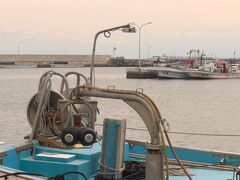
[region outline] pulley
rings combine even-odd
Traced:
[[[74,127],[70,127],[72,128],[67,128],[63,130],[61,135],[61,139],[63,143],[64,144],[68,146],[72,146],[76,144],[77,144],[78,140],[78,133],[79,129]]]
[[[89,146],[93,144],[96,140],[96,134],[93,129],[87,127],[83,127],[79,129],[78,134],[78,138],[80,142],[83,146]]]
[[[72,127],[70,128],[66,128],[62,131],[61,138],[62,141],[64,145],[68,146],[72,146],[78,143],[82,144],[84,146],[89,146],[96,142],[96,134],[93,129],[87,127],[75,128],[77,127]]]

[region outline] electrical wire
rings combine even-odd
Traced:
[[[219,137],[217,136],[222,137],[240,137],[240,134],[225,134],[209,133],[197,133],[189,132],[173,131],[168,131],[168,134],[179,134],[186,135],[201,136],[214,136]],[[127,129],[137,131],[143,131],[148,132],[148,130],[146,129],[141,128],[137,128],[127,127]],[[99,123],[95,123],[95,125],[100,126],[101,126],[103,125]]]
[[[1,175],[0,178],[6,178],[10,176],[24,175],[38,176],[43,176],[43,175],[35,173],[21,172],[15,172],[17,173],[12,173],[4,175]]]
[[[71,174],[76,174],[81,175],[85,180],[89,180],[88,179],[87,177],[84,173],[75,171],[72,171],[68,172],[61,174],[51,177],[50,177],[46,180],[60,180],[64,179],[64,176]]]

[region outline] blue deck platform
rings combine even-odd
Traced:
[[[62,174],[64,172],[75,171],[79,171],[85,174],[90,179],[94,179],[93,177],[98,173],[99,167],[98,161],[100,156],[101,147],[97,142],[93,146],[76,149],[68,149],[52,148],[41,146],[36,141],[33,148],[23,148],[18,151],[16,147],[10,146],[0,146],[0,159],[2,159],[2,165],[8,167],[16,169],[23,171],[42,174],[48,177],[54,176],[58,174]],[[204,151],[195,150],[180,148],[176,148],[177,153],[182,160],[189,161],[193,161],[203,163],[209,163],[218,164],[221,159],[223,154]],[[222,170],[206,168],[186,168],[193,174],[192,178],[195,180],[228,180],[232,179],[233,175],[233,170]],[[144,146],[140,144],[126,143],[125,146],[125,155],[124,159],[128,161],[131,160],[138,160],[143,161],[146,150]],[[225,154],[227,162],[235,162],[240,161],[239,155],[230,154],[229,156]],[[169,180],[183,180],[188,179],[186,176],[171,176]],[[66,179],[71,180],[71,179],[82,180],[83,178],[78,175],[68,175]],[[169,150],[169,157],[173,159],[173,157]],[[139,155],[139,157],[133,157],[132,154]],[[238,165],[239,163],[233,165]],[[1,165],[0,168],[1,171]]]

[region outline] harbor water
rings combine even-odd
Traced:
[[[153,99],[159,108],[162,116],[170,123],[170,132],[175,132],[228,135],[239,135],[239,136],[199,136],[188,134],[176,134],[170,133],[172,143],[176,146],[181,146],[222,151],[240,152],[239,139],[240,141],[240,134],[239,130],[240,126],[240,79],[216,80],[171,80],[149,79],[126,79],[126,68],[114,68],[100,67],[95,69],[96,73],[96,86],[104,88],[112,88],[134,90],[142,91]],[[17,143],[23,141],[23,137],[29,134],[31,130],[26,117],[26,111],[28,103],[31,97],[37,92],[39,79],[42,74],[51,69],[42,69],[30,68],[28,69],[0,69],[0,142],[3,141],[9,144]],[[136,112],[121,100],[98,99],[100,112],[97,123],[102,123],[105,117],[118,118],[123,118],[127,119],[127,127],[144,129],[145,125],[140,119]],[[144,141],[149,141],[149,137],[146,131],[127,130],[127,138],[134,139]],[[54,70],[64,74],[69,71],[76,71],[85,74],[89,77],[89,68],[59,68]],[[53,78],[53,84],[55,91],[60,88],[60,78]],[[71,76],[69,79],[71,87],[75,86],[76,78]],[[101,131],[101,127],[97,128]]]

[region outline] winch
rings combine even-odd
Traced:
[[[49,71],[42,76],[40,80],[38,92],[32,97],[28,105],[27,110],[27,118],[32,130],[29,140],[37,139],[41,142],[50,146],[59,147],[66,147],[81,143],[84,146],[88,146],[93,144],[96,140],[96,133],[94,129],[94,125],[96,120],[97,106],[97,102],[92,100],[88,97],[81,97],[77,94],[79,93],[77,88],[69,88],[67,76],[72,75],[77,75],[77,85],[76,87],[80,86],[80,76],[85,80],[85,84],[88,84],[87,78],[81,74],[76,72],[72,72],[68,73],[64,76],[58,73],[51,71]],[[62,84],[59,93],[55,91],[51,90],[52,82],[51,77],[54,75],[62,77]],[[62,89],[65,87],[65,90]]]

